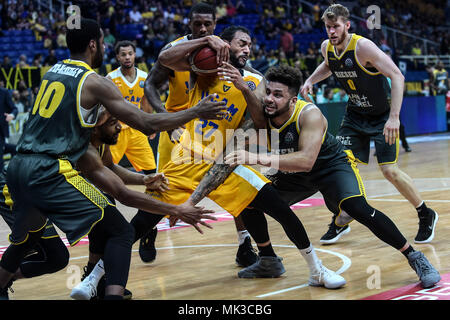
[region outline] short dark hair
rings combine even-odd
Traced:
[[[232,41],[236,33],[236,32],[240,31],[245,33],[249,35],[251,37],[250,31],[246,28],[242,26],[230,26],[226,28],[225,28],[220,35],[220,36],[222,39],[227,41],[230,42]]]
[[[291,93],[297,95],[303,82],[302,72],[296,68],[290,66],[285,64],[281,65],[272,67],[266,72],[265,77],[267,81],[280,83],[286,85]]]
[[[123,40],[118,42],[117,42],[114,48],[115,53],[118,54],[120,50],[120,48],[125,47],[131,46],[132,47],[134,52],[136,52],[136,47],[134,43],[128,40]]]
[[[193,14],[197,13],[198,14],[210,14],[212,15],[214,20],[216,19],[216,10],[214,6],[208,3],[204,2],[200,2],[194,5],[193,5],[188,15],[188,19],[192,19]]]
[[[98,42],[101,37],[101,29],[99,24],[95,20],[91,19],[81,18],[80,21],[80,28],[67,28],[66,35],[66,40],[67,46],[71,54],[75,54],[84,53],[91,40],[94,40]]]

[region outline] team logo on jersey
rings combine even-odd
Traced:
[[[353,63],[351,59],[349,58],[348,57],[345,61],[345,65],[348,67],[352,67],[353,65]]]
[[[144,82],[142,79],[139,83],[139,86],[142,88],[144,88]]]
[[[223,91],[226,92],[232,87],[230,86],[228,86],[224,84],[223,87]]]
[[[252,81],[248,81],[246,82],[248,86],[250,89],[250,90],[254,91],[256,88],[256,84]]]
[[[133,90],[129,90],[129,94],[132,95],[133,94]]]
[[[286,134],[284,139],[286,143],[292,143],[294,140],[294,134],[293,136],[292,132],[287,132],[287,134]]]

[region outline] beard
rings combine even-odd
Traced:
[[[134,67],[134,64],[131,63],[130,65],[121,64],[121,67],[124,69],[130,69]]]
[[[100,48],[100,44],[98,40],[97,41],[97,47],[98,49],[93,59],[92,64],[92,68],[95,69],[101,67],[101,66],[103,62],[103,54],[101,49]]]
[[[103,143],[107,145],[116,145],[118,140],[118,134],[110,135],[102,134],[100,140]]]
[[[337,43],[332,45],[337,46],[338,46],[342,44],[345,40],[347,36],[347,34],[345,31],[340,38],[339,36],[338,40],[337,38]]]
[[[267,113],[266,108],[266,104],[263,104],[263,108],[265,117],[271,119],[279,116],[290,110],[289,109],[290,101],[288,101],[285,105],[280,108],[276,109],[275,112],[271,113]]]
[[[239,58],[241,57],[245,57],[245,55],[240,55],[242,56],[238,57],[233,53],[230,50],[230,64],[239,69],[245,68],[246,62],[244,63],[240,62]]]

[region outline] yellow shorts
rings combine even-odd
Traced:
[[[132,165],[137,171],[146,170],[151,170],[156,168],[156,165],[152,149],[149,144],[148,137],[139,131],[129,127],[128,128],[122,129],[119,135],[117,144],[110,146],[113,162],[117,164],[125,154]]]
[[[224,182],[207,196],[236,218],[254,199],[263,186],[271,182],[256,170],[248,166],[239,165]],[[162,171],[169,180],[169,190],[162,193],[158,192],[147,192],[157,199],[164,202],[178,205],[187,201],[190,196],[212,165],[208,163],[204,162],[200,164],[181,164],[177,165],[172,162],[168,162]]]
[[[164,167],[171,159],[171,154],[173,149],[177,144],[178,143],[173,143],[170,139],[169,134],[165,131],[160,133],[158,145],[157,164],[157,172],[162,172],[162,171]]]

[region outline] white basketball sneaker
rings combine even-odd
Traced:
[[[72,299],[79,300],[89,300],[97,295],[97,289],[95,284],[91,282],[92,278],[91,274],[82,281],[76,286],[72,289],[70,296]]]
[[[309,286],[323,286],[329,289],[336,289],[341,287],[346,284],[346,280],[335,272],[326,268],[326,267],[321,264],[319,270],[315,273],[311,273],[309,281]]]

